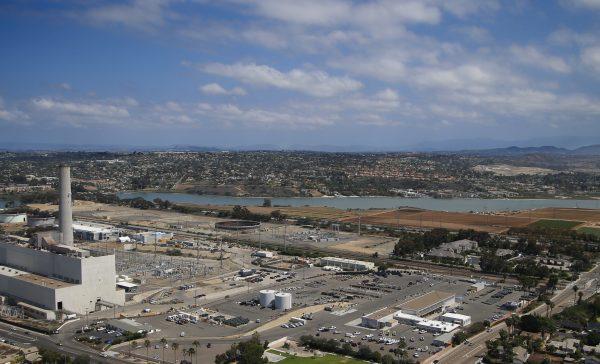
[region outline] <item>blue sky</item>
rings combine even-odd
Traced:
[[[160,145],[189,144],[210,146],[297,145],[369,146],[375,148],[399,148],[448,140],[465,140],[465,144],[488,140],[531,143],[556,140],[565,145],[600,141],[600,0],[527,1],[523,0],[393,0],[365,1],[315,0],[225,0],[212,2],[202,0],[58,1],[3,1],[0,6],[0,142],[27,143],[62,143],[92,145]]]

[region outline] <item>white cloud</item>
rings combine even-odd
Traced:
[[[303,1],[287,0],[256,0],[254,4],[258,13],[266,17],[292,23],[315,25],[333,25],[348,18],[351,14],[351,4],[345,1],[337,0],[307,0]]]
[[[329,97],[340,94],[357,90],[362,87],[362,83],[348,77],[339,77],[331,76],[325,72],[321,71],[313,71],[298,69],[293,69],[288,72],[282,72],[266,65],[259,65],[252,63],[238,63],[229,65],[220,63],[212,63],[200,67],[201,70],[207,73],[236,79],[247,84],[260,85],[301,92],[312,96],[323,97]]]
[[[577,8],[581,8],[595,10],[600,10],[600,0],[563,0],[563,4],[564,3],[568,6],[572,6]]]
[[[581,58],[583,63],[584,64],[600,74],[600,46],[596,46],[594,47],[589,47],[584,49],[581,54]]]
[[[5,105],[4,99],[0,96],[0,120],[8,121],[10,122],[28,120],[29,116],[25,113],[19,110],[15,109],[9,110]]]
[[[123,102],[81,102],[51,99],[53,98],[40,97],[32,100],[31,103],[35,111],[43,113],[37,116],[45,118],[51,116],[56,122],[65,122],[74,125],[81,125],[87,123],[113,123],[124,120],[130,117],[128,109],[124,106]]]
[[[168,0],[131,0],[124,3],[119,3],[112,5],[104,5],[92,8],[87,11],[84,16],[93,23],[102,24],[116,24],[145,31],[151,31],[163,26],[168,12],[166,8],[170,1]]]
[[[200,87],[200,91],[205,94],[212,95],[232,95],[243,96],[247,94],[243,88],[239,87],[235,87],[230,90],[226,89],[217,83],[209,83],[211,84],[206,84]]]
[[[510,52],[517,62],[561,73],[568,73],[572,70],[570,67],[562,58],[543,53],[535,47],[531,46],[522,47],[522,46],[514,45],[510,47]]]

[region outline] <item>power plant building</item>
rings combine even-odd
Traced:
[[[115,256],[111,254],[93,254],[89,251],[73,247],[73,229],[71,207],[70,178],[69,167],[60,166],[60,232],[57,241],[50,237],[39,240],[37,244],[23,244],[7,242],[0,242],[0,294],[39,308],[56,311],[69,311],[81,314],[118,305],[123,305],[125,301],[125,292],[116,288]]]

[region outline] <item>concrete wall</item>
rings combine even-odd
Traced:
[[[22,247],[7,243],[0,243],[0,264],[17,268],[33,273],[49,277],[53,277],[73,283],[77,283],[82,281],[81,272],[81,259],[74,257],[52,253],[47,251],[37,250]]]
[[[40,286],[31,282],[24,281],[17,278],[19,276],[10,276],[0,275],[0,291],[4,294],[33,305],[52,310],[56,309],[55,289],[47,287]]]

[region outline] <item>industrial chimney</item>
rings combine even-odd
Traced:
[[[61,235],[61,243],[69,246],[73,246],[72,210],[71,182],[70,179],[70,167],[67,165],[61,165],[59,168],[60,200],[59,205],[59,223]]]

